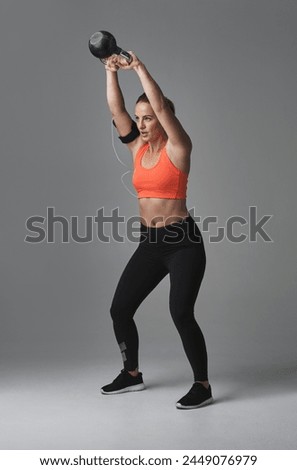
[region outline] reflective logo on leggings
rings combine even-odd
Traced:
[[[128,349],[127,348],[125,342],[123,342],[119,344],[120,349],[122,357],[122,360],[125,362],[127,359],[126,355],[124,351]]]
[[[125,362],[127,359],[125,352],[123,352],[121,353],[122,357],[122,360]]]
[[[123,342],[119,344],[120,350],[121,352],[126,350],[127,348],[125,342]]]

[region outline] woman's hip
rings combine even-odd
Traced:
[[[141,224],[140,229],[140,235],[139,244],[153,247],[156,246],[166,248],[170,248],[193,245],[200,249],[204,248],[203,238],[200,230],[194,219],[190,215],[181,221],[172,223],[161,227],[149,227]]]

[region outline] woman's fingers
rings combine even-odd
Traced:
[[[128,51],[128,52],[131,56],[133,61],[138,61],[139,60],[136,55],[133,51]]]
[[[133,51],[128,51],[131,56],[132,59],[131,62],[128,62],[124,57],[120,56],[118,56],[118,58],[117,62],[121,69],[125,69],[128,70],[132,69],[137,65],[139,64],[139,60],[137,56],[135,55]]]
[[[115,54],[105,59],[105,66],[106,70],[115,71],[119,69],[128,70],[133,69],[140,62],[138,58],[134,53],[133,51],[128,51],[132,58],[131,62],[129,62],[122,56]]]
[[[119,68],[120,67],[113,65],[115,66],[111,66],[105,65],[105,69],[109,71],[112,71],[113,72],[118,70]]]
[[[115,54],[105,59],[105,66],[106,70],[115,71],[116,71],[119,69],[119,65],[117,64],[117,60],[118,56]]]

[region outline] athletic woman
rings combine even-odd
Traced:
[[[206,257],[202,235],[197,225],[187,209],[186,202],[186,195],[192,145],[190,138],[175,115],[174,105],[163,93],[144,65],[134,53],[130,52],[133,61],[129,63],[123,58],[115,54],[107,59],[105,66],[107,85],[107,102],[121,141],[126,144],[132,154],[134,171],[132,181],[137,193],[140,217],[140,236],[138,246],[126,266],[119,280],[110,309],[115,336],[122,355],[123,367],[120,374],[109,384],[102,387],[101,392],[108,395],[145,389],[142,374],[138,369],[138,333],[133,317],[140,304],[168,273],[170,278],[170,288],[169,307],[172,318],[180,336],[184,350],[193,372],[194,382],[189,392],[175,403],[178,409],[196,408],[211,403],[213,399],[208,377],[207,351],[203,334],[194,316],[194,306],[205,271]],[[135,108],[135,121],[127,112],[117,75],[118,69],[135,71],[145,92],[138,98]]]

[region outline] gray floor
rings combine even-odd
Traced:
[[[281,368],[273,366],[260,370],[247,367],[243,370],[234,370],[228,374],[213,373],[212,384],[215,401],[212,405],[196,410],[177,410],[174,403],[191,387],[188,371],[183,370],[181,364],[162,361],[162,366],[155,361],[145,363],[144,381],[147,387],[144,391],[113,396],[105,396],[99,393],[100,386],[110,381],[114,375],[111,364],[97,365],[88,362],[75,367],[68,364],[42,367],[28,367],[17,370],[3,371],[2,378],[0,414],[1,449],[165,449],[296,449],[297,427],[296,411],[297,407],[296,374],[294,367]]]

